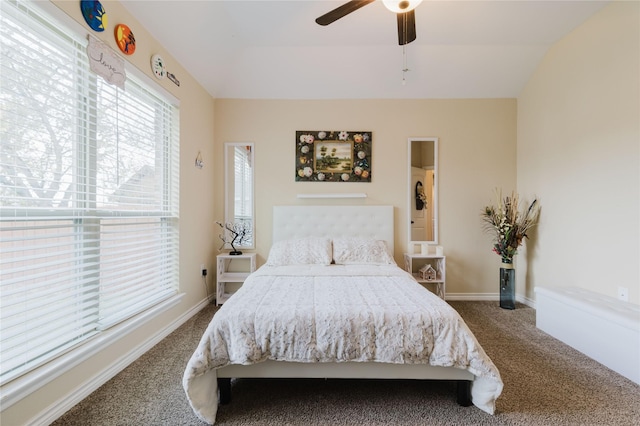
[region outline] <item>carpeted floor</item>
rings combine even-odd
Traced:
[[[497,302],[449,302],[460,313],[500,371],[505,388],[497,403],[497,413],[491,416],[474,407],[459,407],[455,401],[455,385],[448,382],[329,380],[233,380],[232,385],[233,402],[219,409],[216,425],[225,425],[469,425],[640,425],[640,386],[621,376],[535,328],[535,310],[519,303],[514,311],[500,309]],[[127,368],[55,422],[55,426],[72,425],[204,425],[192,413],[181,385],[183,370],[216,308],[211,305],[194,317]]]

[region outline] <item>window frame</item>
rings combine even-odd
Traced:
[[[163,312],[179,303],[184,295],[179,293],[178,277],[179,273],[179,245],[176,241],[174,281],[174,292],[163,298],[155,305],[109,326],[108,329],[99,328],[87,338],[77,343],[71,344],[51,360],[37,364],[26,371],[14,376],[9,376],[1,385],[2,393],[0,404],[5,408],[68,371]],[[162,148],[170,151],[164,158],[162,172],[166,180],[170,174],[175,174],[177,181],[163,187],[163,206],[168,198],[173,198],[168,218],[160,211],[153,214],[131,211],[126,212],[127,216],[165,217],[162,221],[172,220],[177,240],[179,232],[179,132],[178,140],[173,143],[166,140],[168,135],[164,134],[166,145]],[[12,207],[0,210],[0,214],[5,218],[14,217],[13,223],[23,220],[53,219],[72,220],[77,232],[76,236],[83,245],[87,243],[83,239],[87,234],[78,231],[79,223],[94,220],[85,216],[83,208],[79,206],[74,208],[45,210],[41,209]],[[125,60],[125,68],[128,75],[132,75],[145,86],[151,87],[153,92],[175,108],[175,124],[179,125],[179,100]],[[78,34],[88,34],[87,30],[50,2],[38,2],[37,6],[58,23]],[[93,158],[88,151],[97,149],[95,144],[86,143],[86,135],[83,142],[76,140],[75,145],[79,149],[77,161],[84,161],[88,158]],[[95,216],[101,219],[121,217],[121,212],[97,208],[93,210]],[[84,175],[82,186],[90,186],[91,177]],[[173,163],[178,170],[171,170],[170,159],[171,154],[177,156]],[[74,163],[74,176],[79,169],[88,170]],[[80,191],[86,195],[92,192]],[[79,104],[75,103],[76,112]],[[102,77],[95,76],[94,80]],[[84,199],[85,206],[88,201]]]

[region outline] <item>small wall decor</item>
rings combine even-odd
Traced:
[[[158,54],[154,54],[151,58],[151,67],[154,74],[156,78],[160,79],[164,78],[166,74],[165,63],[163,58]]]
[[[128,26],[124,24],[119,24],[115,27],[114,34],[117,45],[122,52],[127,55],[131,55],[135,52],[136,44],[134,35]]]
[[[202,169],[204,166],[204,162],[200,151],[199,151],[195,160],[195,166],[200,169]]]
[[[415,188],[416,210],[422,210],[427,207],[426,206],[427,200],[424,190],[423,185],[421,181],[417,181],[416,184]]]
[[[167,78],[179,87],[180,86],[180,82],[179,81],[173,73],[167,71],[166,76],[167,74]]]
[[[371,182],[371,157],[372,131],[296,131],[296,181],[319,182]]]
[[[106,12],[100,1],[94,0],[93,1],[81,0],[80,3],[80,8],[83,16],[86,22],[92,30],[97,32],[101,32],[105,30],[107,26],[108,21]]]
[[[89,42],[87,46],[87,54],[91,70],[105,79],[109,83],[123,89],[126,78],[124,59],[117,55],[114,51],[101,41],[89,34],[88,37]]]

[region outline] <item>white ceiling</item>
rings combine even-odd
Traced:
[[[396,17],[378,0],[325,27],[315,24],[315,18],[346,2],[342,0],[203,0],[197,1],[137,0],[120,0],[124,6],[211,95],[217,98],[285,99],[430,98],[516,98],[550,46],[570,32],[605,5],[606,1],[581,0],[489,1],[425,0],[416,10],[417,40],[406,46],[406,84],[402,84],[404,63],[403,48],[398,45]]]

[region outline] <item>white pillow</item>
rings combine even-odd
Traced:
[[[351,237],[353,238],[337,238],[333,239],[333,259],[336,264],[370,264],[383,265],[390,264],[394,265],[396,264],[391,254],[388,249],[385,241],[363,238]]]
[[[274,243],[270,250],[266,264],[269,266],[278,266],[310,264],[330,265],[332,259],[331,246],[331,242],[330,238],[312,237],[286,240]]]

